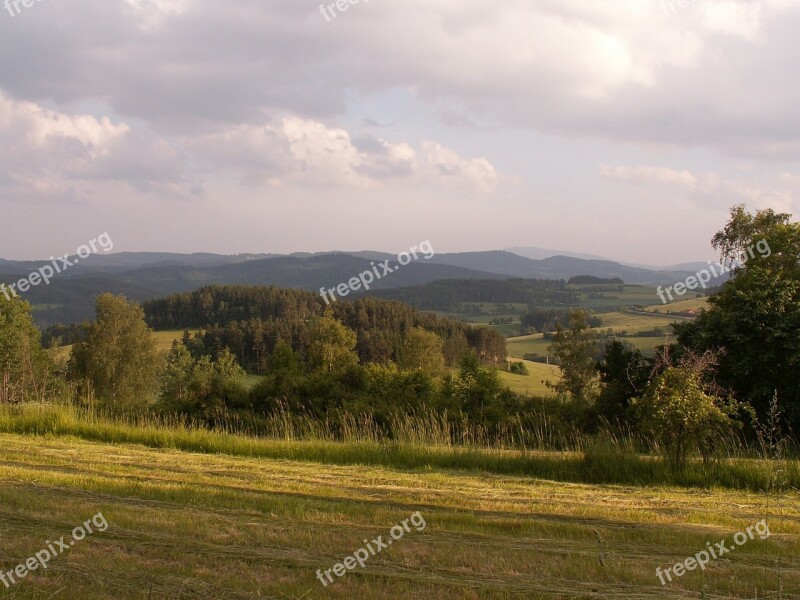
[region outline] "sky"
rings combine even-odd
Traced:
[[[65,254],[107,231],[117,251],[268,253],[374,250],[400,252],[428,239],[438,253],[536,246],[599,255],[622,261],[661,265],[713,258],[710,237],[724,226],[732,205],[798,214],[800,185],[800,0],[366,0],[327,6],[308,0],[10,0],[0,12],[0,258],[31,259]]]

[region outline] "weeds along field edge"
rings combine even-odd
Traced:
[[[424,469],[441,469],[461,471],[482,471],[495,474],[518,475],[563,482],[644,486],[717,487],[761,492],[800,489],[800,461],[751,458],[724,458],[707,465],[698,460],[692,461],[683,469],[676,471],[658,456],[638,454],[626,441],[604,436],[585,442],[580,450],[562,451],[502,448],[474,442],[480,435],[457,445],[440,431],[442,424],[406,418],[402,424],[405,430],[398,440],[381,439],[376,428],[370,429],[368,416],[361,424],[355,416],[338,441],[321,425],[297,431],[295,425],[274,423],[271,430],[258,435],[209,428],[174,417],[147,415],[120,417],[68,405],[46,404],[0,405],[0,432],[21,435],[69,437],[114,444],[130,444],[200,453],[341,465],[381,466],[405,470]]]

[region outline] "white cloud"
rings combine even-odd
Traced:
[[[126,123],[113,123],[108,117],[98,118],[85,114],[69,114],[44,108],[32,102],[14,100],[0,89],[0,164],[6,180],[35,191],[63,191],[69,188],[71,182],[83,180],[111,180],[128,182],[135,187],[145,188],[151,185],[174,184],[180,180],[182,168],[176,151],[166,141],[134,131]]]
[[[181,15],[186,10],[190,3],[190,0],[125,0],[132,12],[139,21],[143,30],[147,31],[151,31],[159,27],[167,18]]]
[[[328,126],[318,121],[296,117],[286,117],[271,124],[256,126],[241,125],[188,141],[188,145],[203,159],[209,169],[223,168],[251,184],[269,183],[274,185],[333,186],[348,188],[370,188],[405,180],[409,185],[417,183],[450,184],[454,182],[481,191],[492,191],[498,181],[495,167],[485,158],[466,159],[455,151],[433,142],[423,142],[421,155],[407,142],[394,143],[375,137],[354,138],[345,129]]]
[[[600,2],[596,0],[522,0],[490,4],[477,0],[416,0],[364,3],[328,24],[311,6],[291,0],[235,0],[220,3],[209,0],[128,0],[123,5],[76,0],[78,8],[51,6],[37,21],[38,41],[26,44],[21,29],[0,34],[0,49],[10,54],[24,45],[28,67],[5,77],[0,66],[0,84],[19,96],[65,100],[105,98],[117,114],[144,119],[152,128],[201,134],[222,125],[257,124],[264,114],[294,114],[310,120],[328,122],[364,93],[409,90],[419,102],[463,107],[464,117],[489,117],[498,123],[560,135],[591,136],[610,140],[712,147],[721,152],[771,158],[770,148],[800,153],[800,86],[796,86],[792,61],[784,59],[797,49],[793,33],[800,24],[800,0],[697,0],[668,17],[659,0]],[[130,27],[131,13],[149,29],[142,32]],[[94,12],[102,18],[102,27],[85,16]]]
[[[696,188],[699,182],[697,177],[688,170],[676,170],[662,167],[642,166],[605,166],[601,167],[601,175],[608,179],[626,182],[647,184],[651,183],[679,185],[690,188]]]
[[[460,180],[467,181],[477,188],[486,192],[492,192],[498,184],[498,176],[495,168],[486,158],[465,159],[453,150],[434,142],[427,141],[423,143],[423,150],[427,164],[434,176],[447,181]]]
[[[743,181],[726,179],[713,172],[698,174],[685,169],[679,170],[664,167],[642,166],[626,166],[603,166],[599,172],[602,177],[610,180],[656,188],[660,186],[674,186],[685,189],[688,196],[698,202],[704,202],[710,199],[721,206],[728,206],[737,202],[744,202],[757,209],[771,208],[782,211],[790,212],[794,202],[794,196],[789,190],[772,187],[767,187]],[[786,172],[777,178],[778,182],[794,184],[800,180]]]

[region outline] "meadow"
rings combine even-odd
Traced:
[[[616,485],[558,481],[533,474],[499,474],[491,465],[456,461],[448,469],[417,448],[417,462],[370,464],[367,453],[346,442],[323,458],[295,441],[260,441],[273,447],[272,456],[245,456],[225,434],[205,433],[206,448],[155,447],[144,438],[157,432],[139,428],[139,444],[133,435],[126,441],[91,441],[99,423],[84,423],[83,429],[51,426],[48,435],[7,433],[15,424],[6,410],[0,423],[0,504],[4,535],[0,537],[0,568],[8,570],[100,511],[111,526],[93,534],[9,590],[0,585],[0,598],[50,598],[123,599],[224,598],[339,599],[364,598],[436,599],[627,598],[789,598],[800,595],[800,494],[795,490],[776,495],[719,487]],[[662,586],[655,573],[766,518],[772,537],[752,540],[724,558]],[[328,569],[348,555],[418,511],[425,518],[426,529],[412,532],[326,588],[316,578],[317,569]],[[575,472],[571,456],[552,453],[552,460]],[[253,454],[259,443],[240,438],[239,443]]]
[[[554,384],[561,378],[560,369],[556,366],[550,365],[524,360],[518,360],[518,356],[516,358],[512,358],[513,362],[522,362],[526,367],[528,371],[529,375],[520,375],[501,371],[500,376],[503,384],[516,393],[525,394],[529,394],[535,396],[551,396],[555,394],[548,384]]]

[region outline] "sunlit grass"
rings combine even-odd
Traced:
[[[93,534],[9,591],[0,586],[0,597],[108,599],[244,598],[325,599],[381,598],[451,600],[558,598],[768,598],[782,585],[785,599],[797,591],[800,580],[800,495],[791,491],[778,498],[744,491],[697,490],[563,483],[520,476],[426,468],[408,470],[379,465],[327,465],[299,460],[219,455],[94,442],[67,437],[0,434],[0,569],[8,570],[101,510],[111,526],[106,532]],[[749,542],[728,557],[662,588],[654,571],[668,566],[767,517],[773,538]],[[327,569],[390,528],[418,510],[425,517],[426,529],[413,532],[325,589],[316,578],[316,569]]]
[[[780,469],[787,486],[800,487],[800,463],[794,460],[775,463],[754,459],[729,459],[707,467],[696,460],[684,470],[675,472],[659,458],[639,455],[630,451],[621,443],[608,451],[606,446],[590,443],[584,451],[562,452],[523,450],[488,444],[481,429],[467,426],[454,432],[452,424],[434,415],[397,416],[392,426],[392,439],[385,439],[369,417],[346,417],[334,427],[330,422],[311,420],[292,420],[284,413],[273,414],[258,437],[211,430],[174,419],[162,419],[146,416],[135,421],[106,417],[66,406],[44,405],[5,406],[0,406],[0,432],[44,436],[69,437],[114,444],[137,444],[153,448],[165,448],[194,452],[256,458],[297,460],[329,465],[368,465],[407,469],[442,469],[528,476],[568,482],[609,483],[641,486],[654,485],[677,485],[703,488],[717,486],[735,489],[766,490],[771,488],[775,469]]]

